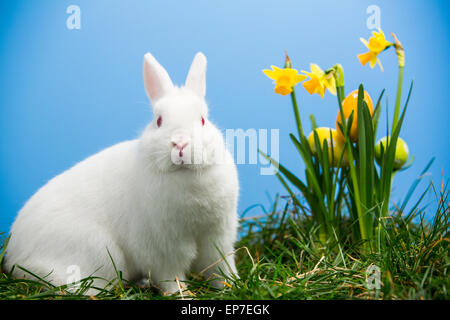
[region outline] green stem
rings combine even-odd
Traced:
[[[325,244],[327,239],[326,225],[326,221],[322,215],[321,210],[314,205],[310,203],[311,209],[314,215],[316,215],[319,227],[318,231],[319,233],[319,239],[322,244]],[[297,101],[294,88],[292,88],[291,97],[295,118],[300,143],[304,143],[306,140],[306,136],[305,138],[299,111],[298,105]],[[308,159],[303,159],[306,161]]]
[[[389,199],[390,201],[389,197],[386,202],[387,202],[387,206],[383,205],[381,210],[381,214],[378,219],[378,224],[376,232],[377,237],[379,238],[378,249],[379,252],[385,248],[386,244],[386,226],[388,213],[389,203]],[[396,175],[396,171],[393,171],[390,180],[391,178],[391,183],[389,186],[389,190],[393,184],[395,173]]]
[[[299,113],[299,111],[296,97],[294,88],[292,88],[291,97],[296,123],[298,133],[299,137],[299,141],[302,141],[302,137],[304,136],[301,120]]]
[[[399,66],[398,72],[398,76],[397,89],[395,106],[393,120],[392,125],[391,134],[395,131],[398,123],[400,113],[400,109],[402,90],[404,74],[404,66]],[[386,187],[389,191],[386,196],[383,203],[381,211],[381,218],[383,221],[383,223],[386,223],[386,218],[388,214],[389,209],[390,197],[391,190],[394,178],[396,171],[392,171],[390,179],[390,184]],[[385,244],[385,235],[382,231],[380,234],[381,241],[380,245],[384,248]]]
[[[392,126],[392,131],[390,132],[394,132],[395,128],[396,128],[399,117],[400,111],[400,107],[402,91],[403,81],[404,71],[404,67],[399,65],[398,74],[397,91],[396,98],[394,114]]]

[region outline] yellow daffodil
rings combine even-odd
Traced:
[[[306,74],[310,79],[303,83],[304,88],[311,94],[318,93],[323,99],[323,97],[327,88],[333,95],[336,95],[336,84],[335,79],[332,72],[325,73],[317,64],[310,64],[311,72],[301,71]]]
[[[282,69],[275,66],[271,66],[272,70],[263,70],[264,74],[270,78],[274,80],[276,85],[274,90],[276,94],[286,95],[291,93],[294,86],[298,83],[304,80],[306,76],[299,74],[297,70],[290,68],[286,68]]]
[[[360,61],[363,66],[370,62],[370,68],[374,68],[375,64],[378,63],[380,67],[381,71],[383,71],[383,66],[382,68],[381,62],[378,57],[379,52],[380,53],[389,47],[393,45],[392,43],[387,41],[384,34],[380,28],[378,33],[374,31],[372,32],[373,36],[367,41],[361,37],[360,39],[369,50],[368,52],[357,55]]]

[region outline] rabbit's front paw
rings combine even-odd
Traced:
[[[144,277],[144,278],[141,279],[135,282],[135,285],[140,288],[150,288],[151,286],[150,280],[149,279]]]
[[[181,277],[176,277],[175,280],[166,280],[158,282],[158,286],[160,290],[165,296],[176,295],[181,295],[187,288],[187,284],[185,283],[186,279],[185,276],[179,276]]]

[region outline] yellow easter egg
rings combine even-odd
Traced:
[[[358,94],[358,90],[354,90],[343,100],[342,105],[343,110],[345,119],[348,120],[353,110],[353,116],[352,125],[350,131],[349,136],[352,142],[357,141],[358,137],[358,117],[357,108]],[[364,91],[364,100],[368,107],[371,117],[373,114],[373,105],[372,100],[370,96],[367,91]],[[341,124],[341,114],[339,110],[336,121],[336,127],[342,140],[343,138],[343,134],[340,129],[339,124]]]
[[[406,162],[409,157],[409,150],[408,146],[404,140],[399,137],[397,141],[394,159],[394,169],[396,170],[401,169]],[[389,141],[385,136],[377,142],[375,146],[375,157],[378,164],[381,165],[382,161],[381,154],[381,145],[383,145],[384,152],[386,152],[386,148]]]
[[[344,149],[344,143],[342,139],[338,136],[337,130],[331,128],[325,127],[315,128],[315,132],[316,132],[320,141],[321,149],[325,140],[327,142],[329,163],[335,167],[339,164],[338,163]],[[314,130],[309,135],[307,139],[311,150],[313,154],[317,155],[316,144],[315,146]],[[341,167],[348,165],[348,153],[346,150],[341,162]],[[331,138],[333,142],[333,146],[331,143]]]

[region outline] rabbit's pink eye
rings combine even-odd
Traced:
[[[206,125],[205,124],[205,120],[202,115],[201,119],[202,123],[202,126]]]
[[[157,126],[160,127],[162,123],[162,118],[160,115],[157,120]]]

